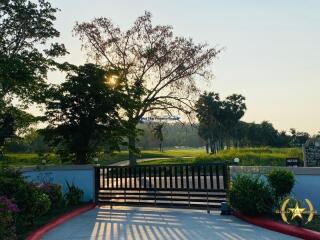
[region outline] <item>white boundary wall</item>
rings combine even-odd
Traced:
[[[83,201],[90,201],[94,200],[95,193],[94,180],[94,165],[69,165],[61,166],[42,166],[38,169],[34,167],[24,168],[20,170],[25,177],[27,181],[40,183],[46,181],[44,182],[49,182],[59,184],[62,186],[63,193],[66,193],[68,188],[67,187],[66,181],[78,187],[84,191],[84,196]]]

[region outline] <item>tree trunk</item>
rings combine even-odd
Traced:
[[[216,140],[214,143],[214,151],[216,155],[218,152],[218,143]]]
[[[212,139],[210,142],[210,153],[213,154],[211,153],[215,154],[215,149],[214,142]]]
[[[207,139],[206,144],[205,148],[206,146],[206,153],[209,154],[209,144]]]
[[[76,153],[76,164],[86,164],[87,162],[87,153],[83,151],[79,151],[77,152]]]
[[[128,142],[129,158],[129,164],[130,166],[134,166],[136,165],[136,161],[137,157],[135,149],[135,141],[136,139],[134,135],[129,135],[128,138]]]
[[[207,142],[208,148],[208,154],[210,154],[210,140],[209,138]]]

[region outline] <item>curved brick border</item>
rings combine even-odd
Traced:
[[[320,232],[318,232],[303,228],[287,224],[284,224],[265,218],[254,217],[250,216],[244,215],[238,212],[234,212],[234,216],[235,216],[241,219],[250,223],[264,228],[282,233],[293,236],[298,237],[303,239],[314,240],[320,239]]]
[[[96,207],[96,204],[88,204],[88,205],[81,207],[66,213],[62,215],[45,225],[41,227],[29,235],[26,239],[27,240],[39,240],[44,234],[60,225],[69,220],[79,215]]]

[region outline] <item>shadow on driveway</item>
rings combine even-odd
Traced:
[[[182,209],[160,208],[114,206],[111,210],[109,206],[101,206],[100,208],[96,208],[73,219],[46,234],[43,239],[48,240],[66,239],[70,240],[81,239],[89,239],[93,240],[108,239],[112,240],[119,239],[142,240],[146,239],[165,240],[188,240],[211,239],[226,239],[237,240],[260,239],[296,239],[289,236],[274,232],[246,223],[232,216],[220,216],[218,212],[208,214],[204,211],[198,210]]]

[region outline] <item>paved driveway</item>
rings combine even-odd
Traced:
[[[251,225],[240,220],[232,216],[220,216],[218,212],[208,214],[204,211],[185,209],[157,208],[137,207],[126,207],[114,206],[112,210],[107,206],[91,210],[69,221],[48,233],[47,233],[43,239],[48,240],[60,240],[64,239],[73,240],[82,240],[86,239],[97,240],[108,239],[112,240],[119,239],[142,240],[146,239],[165,240],[189,240],[212,239],[224,239],[239,240],[260,239],[264,240],[275,239],[295,239],[295,238]]]

